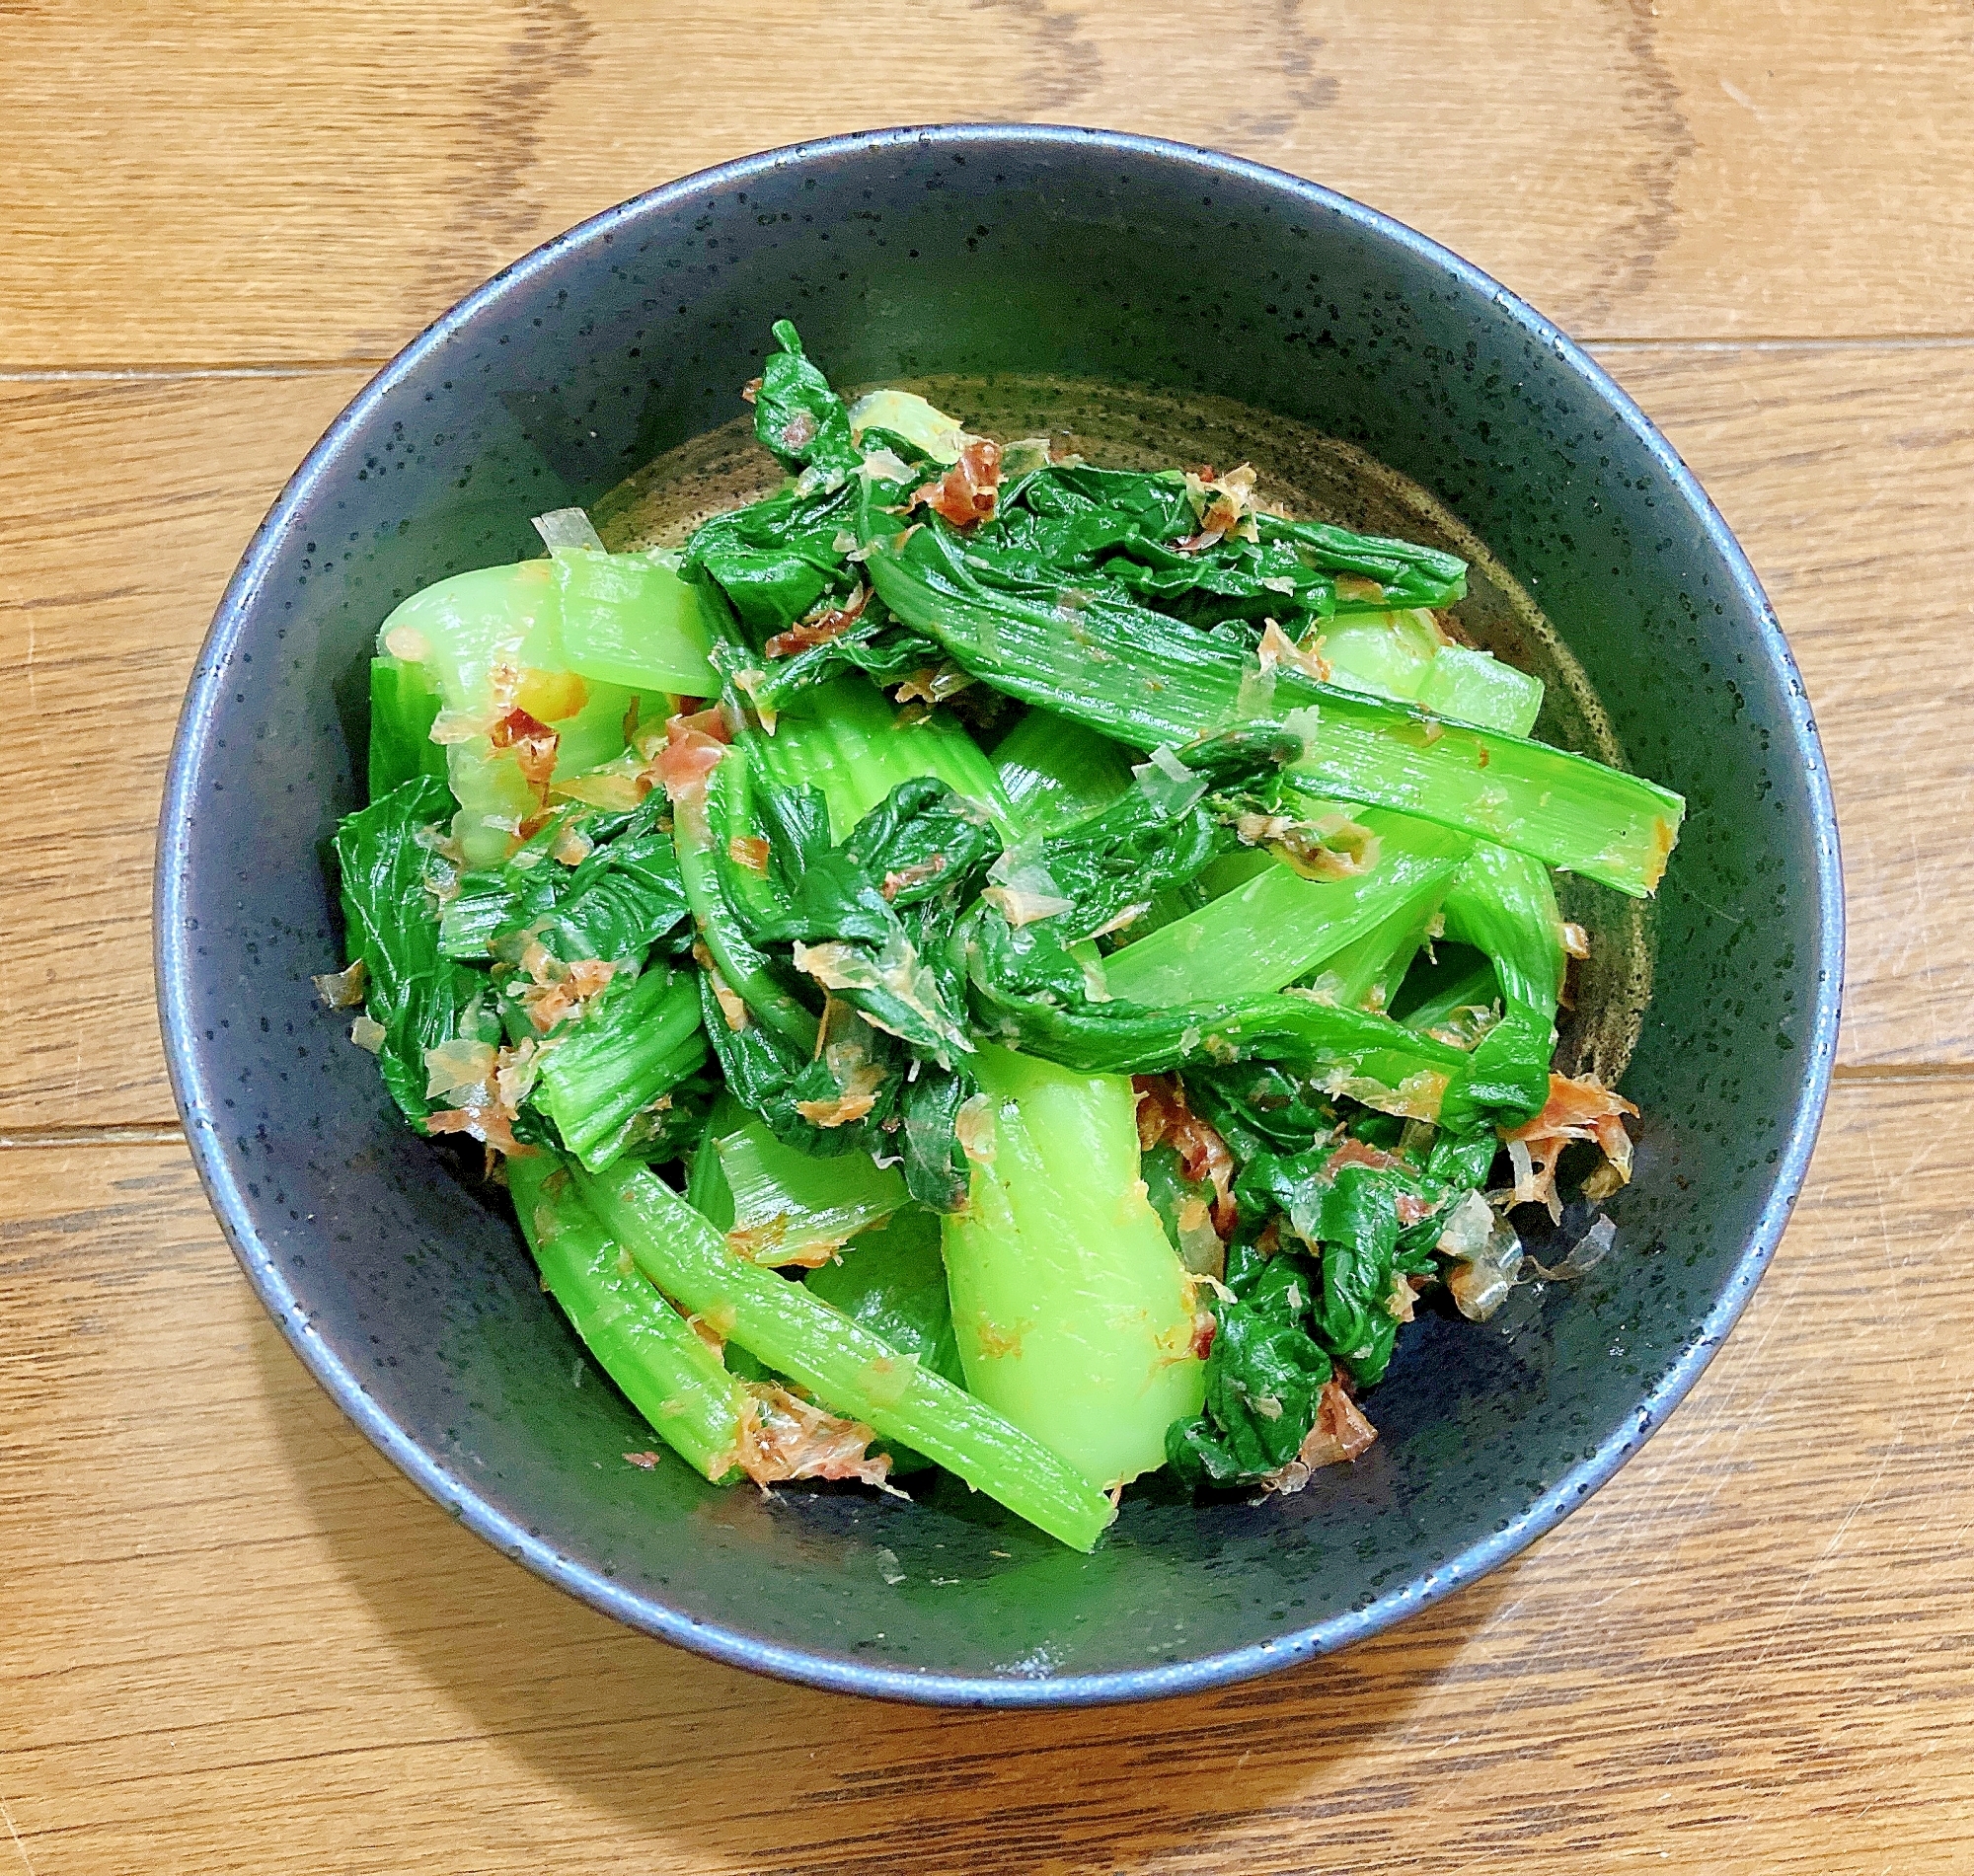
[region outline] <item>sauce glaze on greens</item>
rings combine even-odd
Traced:
[[[1678,797],[1529,731],[1618,757],[1587,687],[1508,575],[1423,496],[1334,443],[1305,449],[1330,499],[1241,459],[1161,455],[1157,401],[1111,394],[1135,439],[1106,450],[1075,434],[1076,397],[1054,386],[1045,422],[969,427],[899,388],[841,400],[785,322],[750,398],[752,445],[708,438],[597,504],[615,553],[577,510],[541,518],[549,559],[463,575],[414,596],[384,623],[372,674],[371,800],[337,836],[351,967],[324,980],[414,1127],[478,1139],[574,1328],[666,1444],[709,1479],[847,1478],[873,1487],[938,1463],[1073,1546],[1097,1542],[1126,1483],[1164,1466],[1196,1488],[1297,1490],[1376,1438],[1364,1399],[1419,1307],[1485,1316],[1517,1281],[1572,1277],[1612,1245],[1586,1211],[1630,1174],[1629,1104],[1609,1088],[1635,1032],[1648,953],[1637,916],[1677,838]],[[1562,1219],[1561,1159],[1577,1143],[1591,1166],[1550,1268],[1524,1250],[1517,1207]],[[962,409],[1019,411],[1027,385],[988,387]],[[1233,431],[1213,414],[1244,457],[1283,425]],[[1598,882],[1558,905],[1553,866]],[[1577,1016],[1560,1073],[1556,1019],[1566,1002]]]

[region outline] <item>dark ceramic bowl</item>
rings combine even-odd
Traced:
[[[1294,178],[1181,146],[1071,129],[969,127],[858,135],[727,164],[614,209],[516,263],[436,323],[373,381],[309,456],[257,535],[220,608],[189,694],[171,770],[158,862],[156,955],[178,1103],[212,1202],[250,1279],[303,1359],[360,1428],[442,1507],[517,1561],[628,1623],[725,1660],[829,1688],[932,1701],[1015,1705],[1137,1698],[1247,1678],[1374,1632],[1510,1557],[1606,1480],[1687,1390],[1735,1317],[1774,1248],[1807,1163],[1836,1041],[1842,940],[1836,834],[1822,758],[1797,673],[1752,570],[1702,490],[1636,408],[1564,336],[1472,266],[1385,217]],[[1431,492],[1500,556],[1580,659],[1630,764],[1683,791],[1692,812],[1656,914],[1659,979],[1625,1085],[1642,1108],[1637,1180],[1613,1201],[1620,1250],[1576,1289],[1527,1295],[1494,1326],[1422,1318],[1372,1401],[1383,1438],[1362,1462],[1267,1504],[1134,1501],[1095,1556],[1067,1553],[952,1486],[912,1507],[841,1490],[714,1491],[669,1462],[646,1473],[621,1459],[650,1439],[544,1297],[508,1221],[401,1125],[308,978],[342,960],[321,844],[357,795],[352,708],[371,635],[397,598],[449,572],[536,552],[530,515],[596,497],[653,455],[725,421],[784,313],[841,383],[1034,368],[1240,401],[1360,445]]]

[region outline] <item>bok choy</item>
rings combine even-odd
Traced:
[[[1118,471],[1061,455],[1046,438],[993,439],[899,387],[845,403],[785,321],[749,398],[778,486],[667,547],[603,543],[579,509],[540,518],[548,559],[450,574],[383,620],[370,677],[369,798],[336,832],[346,966],[317,980],[416,1129],[478,1142],[562,1316],[663,1445],[708,1481],[847,1480],[890,1494],[938,1466],[1070,1546],[1095,1545],[1130,1483],[1163,1468],[1195,1489],[1295,1490],[1372,1448],[1366,1392],[1388,1382],[1418,1310],[1486,1314],[1526,1267],[1511,1214],[1524,1203],[1557,1209],[1560,1156],[1580,1142],[1594,1201],[1630,1172],[1629,1102],[1552,1066],[1577,933],[1560,922],[1554,869],[1647,895],[1673,852],[1684,804],[1659,786],[1535,739],[1543,687],[1458,631],[1467,567],[1441,548],[1356,533],[1272,503],[1252,470]]]

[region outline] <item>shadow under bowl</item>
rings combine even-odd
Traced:
[[[1800,681],[1751,567],[1696,482],[1634,406],[1562,335],[1497,284],[1409,229],[1310,184],[1224,156],[1124,135],[1043,127],[959,126],[836,138],[724,165],[615,208],[507,268],[418,338],[363,391],[302,465],[255,539],[220,607],[184,707],[160,831],[156,947],[167,1050],[190,1144],[217,1213],[252,1282],[305,1362],[361,1429],[444,1508],[527,1567],[635,1626],[731,1662],[832,1688],[940,1702],[1020,1706],[1140,1698],[1239,1680],[1373,1633],[1514,1554],[1606,1480],[1683,1395],[1734,1319],[1773,1250],[1804,1173],[1834,1056],[1843,943],[1836,830],[1824,766]],[[405,594],[450,573],[538,552],[531,515],[595,499],[652,458],[727,421],[781,315],[840,383],[1046,371],[1166,396],[1235,400],[1365,450],[1473,530],[1548,618],[1582,670],[1629,764],[1684,793],[1690,818],[1653,917],[1659,967],[1625,1085],[1641,1109],[1635,1180],[1610,1203],[1620,1248],[1576,1287],[1524,1293],[1489,1326],[1427,1315],[1405,1335],[1373,1408],[1382,1438],[1363,1460],[1264,1505],[1137,1493],[1096,1555],[1067,1553],[949,1480],[908,1506],[846,1489],[714,1490],[675,1463],[626,1465],[650,1435],[594,1368],[539,1285],[508,1218],[404,1127],[308,979],[342,961],[324,842],[360,795],[364,661],[378,623]]]

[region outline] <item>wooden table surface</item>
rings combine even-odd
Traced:
[[[1249,0],[1157,7],[1111,0],[735,0],[702,14],[631,0],[0,0],[0,653],[11,701],[0,752],[0,1865],[34,1872],[767,1871],[1918,1871],[1974,1869],[1974,1620],[1966,1549],[1974,1509],[1974,1305],[1960,1287],[1974,1148],[1973,604],[1965,571],[1974,500],[1974,24],[1940,0]],[[1693,463],[1767,581],[1816,701],[1844,823],[1853,945],[1842,1062],[1807,1196],[1744,1322],[1664,1433],[1595,1500],[1513,1565],[1374,1643],[1253,1687],[1137,1709],[1011,1717],[890,1708],[770,1684],[631,1635],[525,1575],[440,1516],[348,1427],[265,1318],[219,1238],[174,1123],[151,1008],[147,876],[163,765],[181,690],[225,577],[289,468],[382,358],[500,263],[603,205],[712,161],[816,132],[960,116],[1087,121],[1214,143],[1332,184],[1452,244],[1587,340]]]

